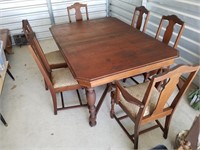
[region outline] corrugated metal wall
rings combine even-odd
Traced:
[[[98,18],[106,17],[107,13],[107,1],[105,0],[91,0],[85,1],[81,0],[83,1],[78,1],[80,2],[88,5],[89,18],[91,19]],[[68,22],[68,18],[67,14],[66,7],[71,5],[76,1],[70,0],[51,0],[52,4],[52,8],[55,20],[56,25],[57,23]],[[85,10],[81,11],[84,13]],[[72,18],[73,19],[75,17],[72,17]],[[71,14],[73,15],[73,13]],[[83,14],[83,18],[84,16]]]
[[[127,23],[127,24],[131,24],[132,16],[133,16],[133,12],[135,9],[135,7],[143,5],[142,4],[142,0],[109,0],[109,11],[110,9],[109,14],[109,16],[115,17]]]
[[[83,0],[76,1],[70,0],[1,0],[0,3],[0,28],[9,28],[11,32],[12,35],[21,33],[22,31],[22,27],[21,23],[22,19],[27,19],[29,20],[31,25],[36,33],[38,39],[42,39],[51,38],[52,36],[49,30],[49,27],[54,23],[58,24],[56,23],[68,22],[66,7],[74,3],[75,2],[87,3],[88,5],[89,16],[91,19],[96,18],[102,17],[106,17],[107,13],[107,0],[87,0],[89,1]]]
[[[39,38],[46,38],[50,36],[50,34],[48,30],[51,24],[50,17],[48,12],[47,1],[45,0],[2,0],[4,1],[0,1],[0,28],[6,28],[10,29],[12,35],[21,33],[22,31],[22,22],[21,24],[22,19],[28,19],[34,30]]]
[[[129,24],[130,24],[135,6],[143,4],[146,4],[146,6],[150,11],[150,18],[147,27],[146,33],[154,37],[158,28],[159,23],[162,15],[167,15],[174,14],[176,15],[185,22],[186,26],[183,34],[180,41],[177,49],[179,50],[180,54],[180,56],[176,61],[177,64],[199,64],[200,62],[200,1],[198,0],[146,0],[110,0],[110,12],[109,14],[114,17],[116,17]],[[200,84],[200,71],[194,82],[198,85]],[[172,34],[176,35],[178,27],[179,26],[175,27],[175,32]],[[169,44],[173,44],[174,40],[173,36]]]
[[[155,36],[160,19],[162,15],[167,15],[174,14],[176,15],[185,22],[186,26],[180,41],[178,48],[180,52],[181,58],[177,60],[177,63],[181,63],[194,64],[199,62],[200,56],[199,58],[200,50],[200,15],[197,14],[200,14],[200,1],[195,3],[191,1],[187,0],[175,1],[171,2],[163,0],[150,0],[147,4],[148,9],[151,11],[151,16],[149,22],[147,33],[153,36]],[[175,29],[175,34],[177,33]]]
[[[179,44],[178,49],[180,53],[180,57],[175,63],[194,64],[200,63],[200,1],[198,0],[133,0],[79,0],[78,2],[84,3],[88,4],[89,15],[90,19],[105,17],[109,14],[111,16],[116,17],[130,25],[133,13],[136,6],[145,5],[151,12],[149,21],[146,33],[154,37],[157,30],[160,19],[162,15],[174,14],[181,18],[186,24],[185,30]],[[59,24],[57,23],[68,22],[66,7],[72,4],[77,1],[71,0],[0,0],[0,28],[9,28],[12,35],[21,33],[21,19],[28,19],[39,39],[51,38],[52,36],[48,28],[54,23]],[[198,77],[195,82],[199,84],[200,77]],[[176,35],[176,28],[174,33]],[[173,43],[173,40],[170,42]],[[200,76],[200,73],[197,75]]]

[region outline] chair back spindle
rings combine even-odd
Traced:
[[[180,27],[179,31],[176,37],[175,36],[175,41],[173,45],[173,49],[174,48],[176,49],[180,40],[182,34],[184,30],[184,22],[176,16],[175,15],[172,15],[168,16],[162,16],[159,26],[158,31],[157,29],[156,37],[154,38],[159,39],[160,34],[163,26],[164,21],[167,21],[168,23],[168,24],[164,33],[163,36],[162,42],[168,45],[173,34],[173,33],[175,26],[175,25],[179,25]],[[150,77],[154,75],[158,72],[158,70],[154,70],[149,72],[143,73],[144,78],[144,82]],[[169,65],[168,67],[165,69],[169,69]]]
[[[192,81],[196,75],[198,71],[200,66],[192,66],[178,65],[178,66],[169,71],[163,73],[158,75],[155,75],[150,82],[145,95],[143,103],[145,104],[145,107],[149,105],[149,100],[153,91],[154,88],[156,88],[157,83],[160,83],[161,89],[159,89],[160,93],[156,104],[154,109],[148,119],[148,120],[152,120],[149,118],[154,118],[157,116],[158,116],[162,117],[173,113],[177,105],[181,98],[188,88]],[[171,104],[168,104],[168,100],[175,90],[180,79],[183,74],[188,74],[188,77],[184,83],[184,84],[178,92],[174,99],[173,99]],[[142,121],[145,122],[145,119]],[[170,105],[167,107],[165,106]]]
[[[163,43],[168,44],[172,36],[174,29],[174,28],[177,23],[180,27],[178,34],[174,43],[173,48],[177,48],[179,42],[182,34],[184,30],[184,22],[175,15],[172,15],[168,16],[162,16],[159,26],[159,27],[156,34],[156,39],[158,39],[160,35],[161,30],[163,26],[163,22],[166,21],[168,21],[168,26],[167,26],[163,36],[162,42],[165,42]]]
[[[145,16],[144,23],[143,27],[142,32],[145,32],[146,30],[147,25],[149,17],[149,13],[150,14],[148,10],[143,6],[139,6],[141,7],[136,7],[134,13],[132,20],[131,26],[135,27],[133,26],[135,26],[136,29],[141,30],[143,20],[143,16],[144,18]],[[136,20],[137,12],[139,12],[137,19]]]
[[[24,33],[28,41],[35,53],[37,53],[37,54],[40,58],[42,64],[43,62],[43,66],[44,65],[46,69],[49,73],[50,75],[51,69],[51,68],[48,62],[42,49],[39,43],[39,42],[36,37],[34,32],[33,32],[32,28],[29,23],[28,20],[22,20],[22,24]]]
[[[68,16],[70,24],[72,22],[71,17],[70,10],[73,9],[75,10],[75,15],[76,21],[82,21],[83,19],[81,11],[81,8],[85,8],[85,11],[87,20],[89,20],[89,18],[87,4],[82,4],[77,2],[72,5],[68,7],[67,8]]]

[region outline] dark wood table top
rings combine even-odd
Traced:
[[[113,18],[103,18],[94,20],[78,22],[69,24],[68,23],[64,24],[56,25],[52,26],[50,29],[54,38],[74,76],[77,81],[83,86],[89,87],[93,87],[114,81],[114,80],[118,80],[135,75],[152,70],[157,69],[161,67],[168,66],[174,63],[174,59],[178,57],[178,51],[167,45],[137,30],[117,19]]]

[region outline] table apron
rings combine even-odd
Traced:
[[[98,79],[93,81],[89,81],[81,79],[76,79],[79,83],[81,86],[89,88],[94,87],[95,87],[109,83],[116,80],[120,80],[126,78],[137,75],[154,70],[164,67],[166,67],[171,65],[175,62],[174,61],[175,58],[174,58],[172,59],[171,59],[157,63],[142,67],[141,67],[131,70],[124,72],[123,72],[109,76]]]

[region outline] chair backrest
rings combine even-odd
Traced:
[[[36,37],[34,32],[33,32],[32,28],[29,23],[28,20],[22,20],[22,25],[24,33],[27,39],[27,40],[31,46],[32,48],[37,54],[40,58],[45,67],[49,74],[51,73],[51,69],[49,64],[41,47],[38,40],[37,41],[37,37]]]
[[[175,48],[177,48],[179,42],[184,29],[184,22],[178,18],[178,17],[174,15],[169,15],[171,16],[162,16],[159,26],[159,27],[156,34],[156,39],[158,39],[162,28],[163,27],[163,23],[164,21],[168,21],[168,26],[167,26],[163,36],[162,42],[165,42],[163,43],[168,44],[172,36],[174,30],[174,26],[177,24],[181,25],[180,26],[180,28],[173,46]]]
[[[44,78],[45,82],[50,90],[53,89],[52,80],[51,82],[50,75],[43,62],[37,52],[37,49],[36,51],[34,46],[33,48],[30,44],[29,46],[29,49],[36,63]]]
[[[142,102],[144,104],[144,108],[140,108],[138,115],[139,118],[141,118],[142,123],[146,123],[153,120],[167,116],[173,113],[183,94],[184,94],[194,78],[200,68],[200,66],[193,66],[179,65],[166,72],[159,75],[154,76],[150,82]],[[150,115],[143,117],[146,107],[148,106],[150,102],[149,101],[156,86],[157,89],[159,84],[161,88],[160,90],[160,94],[158,97],[158,99],[154,109]],[[183,74],[188,75],[183,85],[178,92],[174,99],[170,102],[168,101],[170,97],[175,90],[175,88],[176,88],[180,78]]]
[[[136,29],[141,30],[143,20],[144,20],[145,20],[144,23],[143,27],[142,32],[145,32],[146,30],[147,25],[149,17],[149,13],[150,14],[148,10],[143,6],[139,6],[141,7],[136,7],[134,13],[132,20],[131,26],[135,27]],[[137,19],[136,20],[137,12],[139,12]],[[146,15],[145,18],[146,19],[143,19],[143,17],[144,15]]]
[[[22,20],[22,28],[28,42],[30,37],[28,36],[31,36],[32,33],[35,37],[35,33],[33,31],[31,26],[30,25],[28,20],[26,19],[24,20]]]
[[[89,18],[87,4],[82,4],[77,2],[72,5],[68,7],[67,8],[68,16],[70,24],[72,21],[71,20],[70,11],[71,9],[75,9],[75,15],[76,21],[82,21],[83,19],[81,11],[82,6],[84,9],[85,7],[85,11],[87,20],[89,20]]]
[[[47,71],[50,76],[51,72],[51,69],[49,64],[41,47],[39,43],[39,42],[35,36],[30,40],[30,44],[31,46],[34,50],[34,53],[35,51],[40,58],[42,64],[43,62],[43,64]]]

